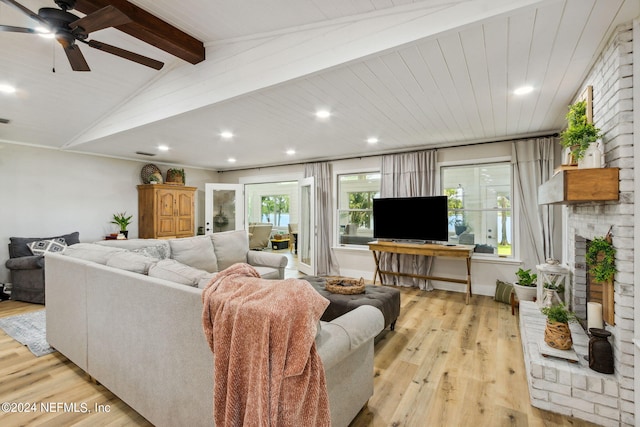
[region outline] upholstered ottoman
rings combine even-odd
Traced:
[[[306,280],[323,296],[329,300],[330,304],[320,319],[324,321],[330,321],[362,305],[370,305],[379,309],[383,314],[385,321],[385,328],[388,327],[394,331],[396,321],[400,313],[400,291],[391,287],[370,285],[365,286],[365,292],[360,294],[348,295],[331,293],[325,289],[325,279],[320,277],[310,276],[305,276],[300,278]]]

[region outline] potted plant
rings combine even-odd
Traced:
[[[120,228],[120,233],[127,237],[128,237],[128,233],[127,226],[131,223],[132,215],[127,216],[125,212],[113,214],[113,220],[110,222],[119,226]]]
[[[172,182],[182,184],[186,183],[185,178],[185,174],[184,169],[181,169],[171,168],[169,170],[168,168],[166,175],[167,177],[166,181],[167,183]]]
[[[541,311],[547,318],[546,326],[544,336],[545,343],[553,348],[561,350],[569,350],[572,346],[571,332],[569,326],[569,322],[576,320],[575,314],[567,309],[564,304],[560,304],[541,308]]]
[[[563,148],[569,148],[572,159],[569,163],[574,164],[584,157],[586,151],[592,143],[596,142],[601,136],[600,129],[596,127],[593,123],[589,123],[587,119],[586,109],[587,103],[583,100],[570,105],[566,118],[568,124],[567,129],[562,132],[560,142]]]
[[[530,269],[524,270],[523,268],[519,268],[519,269],[516,273],[518,280],[514,285],[514,289],[519,300],[522,301],[534,301],[536,297],[537,291],[536,287],[537,285],[537,274],[534,273],[532,274]]]

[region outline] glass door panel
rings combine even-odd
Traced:
[[[306,274],[311,275],[316,275],[315,264],[315,247],[316,243],[315,238],[316,233],[315,220],[315,186],[313,176],[299,181],[299,199],[300,203],[299,214],[300,212],[297,243],[299,260],[298,270]]]
[[[210,234],[220,232],[245,229],[244,220],[244,185],[240,184],[215,184],[207,183],[205,186],[205,234]]]

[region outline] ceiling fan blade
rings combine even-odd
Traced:
[[[49,28],[49,23],[43,19],[36,13],[27,8],[19,3],[13,0],[0,0],[2,2],[8,5],[12,6],[33,19],[37,21],[41,24],[47,28]]]
[[[19,27],[4,25],[0,25],[0,32],[7,32],[28,33],[39,33],[35,30],[30,28]]]
[[[132,21],[128,16],[114,6],[109,5],[94,12],[69,24],[72,29],[80,28],[82,33],[86,34],[106,28],[110,27],[114,27],[126,24]]]
[[[72,45],[63,46],[67,57],[70,63],[71,67],[74,71],[91,71],[78,45],[74,44],[70,44]]]
[[[90,46],[96,49],[109,53],[154,69],[159,70],[163,67],[164,63],[120,48],[113,46],[95,40],[91,40],[86,43]]]

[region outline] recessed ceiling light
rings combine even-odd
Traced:
[[[228,162],[231,163],[235,163],[236,161],[236,159],[234,158],[228,158]]]
[[[286,152],[287,155],[293,155],[297,152],[296,151],[292,149],[288,149]]]
[[[157,147],[159,151],[169,151],[169,147],[166,145],[160,145]]]
[[[330,117],[331,116],[331,112],[327,110],[319,110],[315,113],[317,118],[322,119],[326,119]]]
[[[0,92],[8,94],[12,94],[16,92],[16,88],[13,86],[6,84],[0,84]]]
[[[375,144],[379,142],[378,138],[374,137],[371,137],[367,139],[367,143],[371,144]]]
[[[229,139],[233,137],[235,135],[232,132],[228,131],[224,131],[220,133],[220,136],[225,139]]]
[[[513,93],[516,95],[524,95],[529,93],[533,91],[535,89],[531,86],[523,86],[516,89],[515,89]]]

